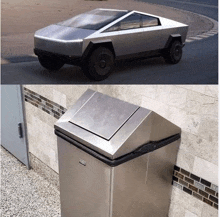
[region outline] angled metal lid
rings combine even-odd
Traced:
[[[85,146],[111,159],[115,159],[131,152],[147,142],[154,141],[158,141],[174,135],[180,133],[181,129],[159,115],[152,111],[100,93],[88,89],[66,113],[56,122],[55,127],[56,130],[80,143]]]
[[[134,113],[139,107],[120,100],[118,99],[107,96],[100,93],[96,92],[84,105],[79,111],[74,114],[70,121],[72,123],[78,126],[107,140],[109,140]]]

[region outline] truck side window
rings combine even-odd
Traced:
[[[159,19],[151,16],[145,15],[141,15],[141,27],[148,27],[161,25]]]
[[[104,31],[105,32],[110,32],[114,31],[125,30],[139,28],[141,27],[141,16],[138,14],[134,13],[120,21],[111,27]]]
[[[103,32],[108,32],[117,31],[121,28],[119,28],[120,26],[120,22],[119,22],[115,24]]]
[[[135,14],[132,14],[124,19],[120,22],[120,30],[124,30],[131,29],[140,28],[140,23],[141,25],[140,18],[141,16],[139,14],[133,13]]]

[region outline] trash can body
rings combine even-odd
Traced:
[[[76,103],[73,107],[68,110],[55,125],[55,132],[57,136],[59,167],[61,207],[61,217],[144,217],[148,216],[153,217],[167,217],[169,210],[170,200],[172,185],[172,175],[174,164],[175,166],[180,140],[180,128],[153,112],[149,110],[121,101],[90,90],[88,90]],[[99,125],[103,118],[96,117],[99,114],[107,119]],[[113,105],[109,107],[112,99]],[[103,101],[107,97],[107,103]],[[115,108],[114,103],[118,104]]]
[[[76,147],[70,143],[58,137],[58,144],[59,166],[60,187],[61,207],[61,217],[72,217],[77,216],[88,217],[92,216],[101,217],[109,217],[110,201],[111,168],[99,160],[90,155]]]

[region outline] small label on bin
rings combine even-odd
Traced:
[[[86,161],[85,161],[81,159],[80,158],[79,163],[82,164],[84,166],[86,166]]]

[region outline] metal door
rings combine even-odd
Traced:
[[[27,145],[26,128],[24,113],[24,106],[22,98],[22,86],[18,85],[2,85],[1,88],[1,145],[6,149],[29,168],[28,149]]]

